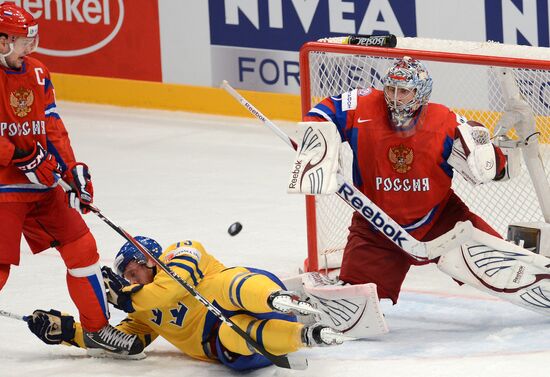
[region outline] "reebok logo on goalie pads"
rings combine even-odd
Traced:
[[[339,154],[341,140],[336,126],[331,122],[299,122],[299,128],[303,133],[301,142],[295,159],[293,163],[288,182],[287,189],[287,193],[304,193],[313,195],[334,193],[338,187],[336,180],[336,175],[338,170]]]
[[[409,242],[412,241],[405,236],[400,229],[398,232],[391,224],[386,224],[384,217],[380,212],[375,210],[363,202],[363,201],[357,194],[355,188],[345,183],[339,187],[338,192],[342,198],[348,202],[352,207],[356,209],[373,225],[382,232],[396,244],[403,249],[403,242]]]
[[[513,282],[519,285],[522,279],[525,269],[525,267],[521,266],[520,266],[518,270],[514,279],[513,278]]]
[[[295,189],[299,178],[302,165],[302,160],[298,160],[294,162],[294,170],[290,173],[292,174],[290,183],[289,184],[289,189]]]

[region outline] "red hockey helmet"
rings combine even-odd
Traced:
[[[13,3],[8,2],[0,4],[0,33],[4,33],[10,36],[16,36],[32,38],[38,36],[38,23],[31,14],[24,9],[19,7]]]

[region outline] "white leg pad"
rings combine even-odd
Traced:
[[[550,259],[476,229],[474,229],[473,236],[471,240],[452,250],[442,255],[438,262],[438,268],[448,275],[464,283],[523,307],[543,314],[550,315]]]
[[[320,322],[337,330],[342,331],[345,335],[357,338],[370,338],[384,334],[389,331],[379,304],[376,285],[372,283],[356,285],[341,285],[317,273],[307,273],[300,275],[301,287],[297,285],[297,277],[284,282],[287,288],[298,292],[316,308],[321,311],[320,315],[299,316],[299,321],[305,323]]]

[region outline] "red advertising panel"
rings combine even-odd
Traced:
[[[158,0],[45,0],[41,1],[25,0],[14,0],[13,2],[29,11],[39,21],[39,30],[40,42],[36,57],[44,62],[52,72],[79,74],[97,76],[155,81],[162,81],[158,5]]]

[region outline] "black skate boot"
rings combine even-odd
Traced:
[[[144,347],[139,338],[135,335],[127,334],[117,329],[109,324],[108,324],[96,332],[92,332],[84,331],[84,343],[87,347],[88,355],[92,357],[108,357],[120,359],[131,359],[138,360],[147,357],[143,351]]]

